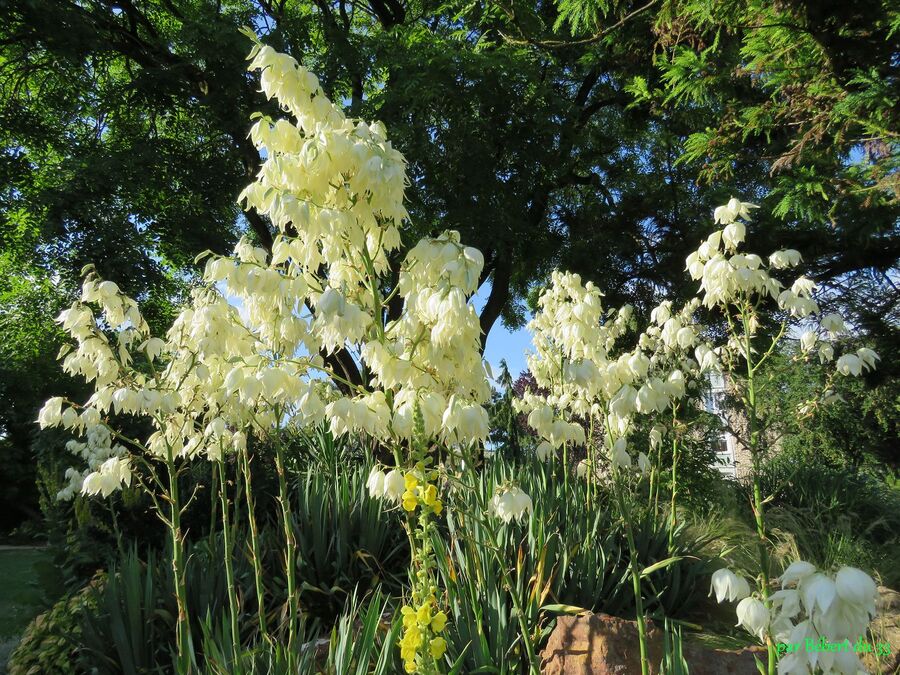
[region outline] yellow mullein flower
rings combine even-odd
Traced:
[[[431,628],[433,632],[438,633],[444,630],[447,622],[448,617],[443,611],[439,611],[432,619],[431,624]]]
[[[418,485],[418,478],[411,472],[406,474],[404,478],[406,490],[410,491],[414,490]]]
[[[406,511],[411,512],[415,510],[418,504],[418,500],[414,493],[407,491],[402,495],[402,506]]]
[[[406,661],[414,661],[417,651],[423,640],[423,636],[419,628],[415,625],[409,627],[400,642],[401,658]]]
[[[432,619],[431,610],[431,603],[425,603],[417,610],[416,617],[419,623],[426,626],[430,623]]]
[[[414,660],[406,660],[404,664],[404,668],[406,673],[414,673],[416,670],[416,665]]]
[[[442,513],[443,507],[442,502],[438,500],[435,503],[432,507],[433,510],[436,515],[440,515],[441,511]]]
[[[403,616],[402,620],[404,628],[407,628],[415,623],[416,619],[415,612],[411,607],[407,606],[403,606],[401,609],[401,613]]]
[[[433,506],[437,501],[437,489],[435,485],[429,484],[425,490],[423,498],[425,504],[429,506]]]
[[[436,637],[430,641],[430,652],[433,658],[438,659],[445,653],[446,649],[446,642],[444,638],[440,637]]]

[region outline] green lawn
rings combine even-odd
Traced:
[[[48,608],[55,596],[52,561],[48,552],[42,549],[18,547],[0,550],[0,673],[5,672],[8,656],[17,643],[19,636],[30,621],[37,615]]]

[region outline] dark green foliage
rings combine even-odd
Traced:
[[[82,388],[61,373],[55,358],[61,344],[61,335],[51,320],[61,310],[66,295],[45,277],[20,274],[16,261],[4,252],[0,241],[0,382],[0,453],[4,458],[0,471],[0,482],[5,488],[0,499],[0,531],[8,531],[24,520],[40,521],[40,514],[35,479],[35,454],[49,459],[64,453],[62,435],[58,433],[46,433],[39,439],[35,419],[42,402],[54,394],[82,396]]]
[[[762,211],[771,211],[775,217],[750,237],[770,248],[777,244],[802,251],[810,274],[834,292],[834,301],[848,310],[867,306],[872,318],[896,313],[899,292],[890,277],[895,274],[900,250],[900,202],[897,198],[898,136],[900,85],[896,44],[900,13],[890,0],[869,0],[840,4],[797,1],[777,3],[760,0],[729,2],[672,0],[662,5],[655,20],[658,38],[653,81],[635,89],[642,101],[670,111],[691,107],[697,113],[678,162],[695,170],[702,185],[737,185],[754,174],[765,197]]]
[[[169,557],[149,550],[142,560],[136,548],[131,548],[110,565],[104,585],[97,590],[97,612],[85,614],[80,661],[86,669],[102,673],[141,673],[172,666],[176,615],[177,611]],[[188,614],[199,636],[204,618],[210,616],[225,622],[226,598],[224,560],[219,537],[196,544],[189,549],[189,561],[186,569]],[[237,560],[236,579],[242,598],[247,596],[252,583],[245,561]],[[255,609],[251,603],[247,603],[246,610],[251,616]]]
[[[133,674],[152,671],[157,664],[164,663],[168,636],[174,633],[173,596],[166,596],[165,565],[152,553],[145,563],[139,559],[136,550],[132,549],[119,561],[110,566],[105,584],[97,593],[97,613],[87,613],[83,624],[82,649],[80,653],[80,662],[85,670],[94,669],[98,672]]]
[[[462,655],[466,672],[503,663],[499,672],[522,672],[527,662],[514,609],[513,592],[524,610],[529,631],[537,643],[546,632],[550,615],[546,606],[567,605],[629,617],[634,611],[627,546],[620,521],[613,514],[605,488],[589,507],[585,481],[570,481],[567,492],[562,476],[551,468],[531,462],[519,464],[495,460],[480,477],[467,475],[453,487],[448,505],[450,557],[438,561],[452,611],[448,652],[452,661]],[[699,591],[705,589],[711,569],[704,558],[683,559],[649,574],[642,582],[646,609],[651,616],[684,616]],[[696,556],[705,543],[679,531],[675,551],[668,552],[666,524],[645,516],[636,528],[636,542],[642,569],[672,556]],[[534,514],[529,524],[503,524],[487,512],[495,487],[513,478],[533,498]]]
[[[297,543],[297,572],[301,587],[301,604],[311,615],[332,621],[355,592],[364,593],[384,582],[386,589],[398,591],[405,579],[409,556],[409,544],[397,512],[385,513],[379,500],[369,499],[365,485],[369,468],[365,465],[357,465],[338,473],[328,473],[324,467],[314,466],[301,480],[294,493],[295,535]]]
[[[64,486],[63,477],[65,468],[71,465],[72,457],[67,451],[64,457],[48,452],[38,467],[38,485],[41,511],[44,515],[43,529],[58,572],[63,583],[71,590],[80,589],[96,570],[106,567],[123,546],[127,547],[132,542],[139,542],[142,549],[161,549],[164,544],[164,530],[151,506],[151,500],[135,486],[123,490],[103,500],[77,495],[71,501],[59,501],[56,494]]]
[[[493,391],[489,410],[491,434],[489,440],[494,452],[507,460],[522,460],[535,443],[535,437],[526,433],[524,417],[514,408],[513,401],[518,396],[514,388],[514,382],[504,359],[500,361],[500,372],[496,382],[502,389]]]
[[[97,611],[98,598],[97,591],[103,588],[105,578],[99,574],[89,585],[77,592],[68,594],[56,602],[52,608],[32,621],[22,636],[20,643],[11,655],[7,668],[9,675],[41,675],[45,673],[53,673],[57,675],[68,675],[81,672],[77,666],[77,651],[82,643],[82,623],[85,617]]]
[[[765,147],[768,151],[762,159],[775,173],[776,215],[814,221],[837,216],[848,206],[865,209],[890,228],[891,215],[882,209],[893,202],[896,219],[895,177],[890,176],[897,165],[897,90],[896,34],[898,14],[890,2],[873,0],[826,8],[814,2],[771,3],[758,0],[712,3],[678,0],[666,4],[657,17],[662,50],[658,59],[664,95],[669,102],[710,104],[722,112],[720,119],[707,130],[697,129],[686,144],[685,160],[702,162],[701,177],[709,181],[732,177],[740,161],[748,161],[755,148]]]
[[[398,613],[381,591],[376,591],[362,603],[355,597],[350,598],[343,614],[331,632],[328,657],[325,672],[336,675],[389,675],[400,671],[399,652],[396,647],[400,634],[401,624]]]
[[[355,612],[355,599],[382,588],[398,594],[404,585],[408,560],[408,542],[396,513],[385,513],[380,502],[367,497],[365,484],[369,468],[365,465],[351,465],[340,472],[330,473],[326,465],[313,464],[297,477],[292,496],[301,602],[312,640],[318,626],[330,627],[349,606]],[[169,555],[165,548],[142,547],[140,557],[135,547],[117,555],[115,547],[95,553],[92,560],[104,553],[117,559],[109,566],[106,583],[91,591],[96,610],[83,617],[83,635],[79,638],[81,663],[102,672],[150,672],[154,669],[171,667],[176,607]],[[205,637],[197,646],[197,659],[205,659],[210,672],[217,672],[213,666],[233,651],[228,644],[226,580],[221,532],[188,543],[186,577],[188,613],[193,623],[193,635]],[[248,653],[248,664],[277,668],[283,656],[258,643],[256,632],[256,601],[246,533],[238,530],[235,539],[241,543],[234,559],[235,583],[240,604],[242,645],[235,652]],[[266,569],[267,601],[274,626],[285,600],[279,528],[267,526],[261,534],[262,556]],[[375,640],[358,646],[347,634],[356,624],[337,629],[334,658],[342,663],[375,661],[395,656],[393,649],[375,649]],[[89,518],[96,504],[79,498],[74,504]],[[73,544],[88,533],[81,529],[70,532],[69,541]],[[391,673],[391,661],[384,661],[382,672]],[[365,617],[376,611],[373,605],[366,605]],[[384,599],[377,601],[379,619]],[[74,565],[78,558],[69,556],[69,565]],[[85,545],[82,555],[90,555]]]
[[[208,620],[203,626],[203,656],[197,671],[209,675],[357,675],[392,675],[402,670],[396,645],[401,625],[399,621],[392,622],[385,618],[393,612],[389,600],[378,590],[361,601],[352,596],[330,633],[323,640],[327,649],[323,649],[314,631],[306,624],[291,670],[288,664],[288,651],[283,643],[261,642],[248,647],[233,650],[227,630],[211,631]],[[232,652],[238,654],[236,659],[231,657]]]
[[[796,454],[809,454],[812,461],[835,465],[846,465],[882,474],[895,472],[900,464],[897,440],[900,435],[900,386],[898,382],[900,344],[896,328],[879,340],[848,340],[838,347],[851,352],[863,345],[873,347],[881,358],[875,371],[859,378],[838,376],[829,384],[827,378],[833,371],[833,366],[797,361],[794,350],[789,349],[775,356],[762,375],[766,379],[763,412],[769,419],[770,435],[778,438],[778,447]],[[827,386],[841,398],[827,405],[819,406],[812,416],[798,419],[794,411],[807,400],[819,397]]]
[[[666,619],[663,623],[663,658],[658,671],[665,675],[689,675],[689,666],[684,656],[682,627]]]
[[[323,655],[316,646],[320,625],[312,616],[305,621],[293,672],[287,669],[287,655],[281,642],[267,643],[254,635],[255,608],[244,605],[241,622],[244,644],[232,646],[228,629],[221,552],[211,544],[194,547],[187,571],[188,607],[197,638],[194,662],[198,672],[224,674],[320,673],[381,673],[385,675],[397,672],[395,641],[400,627],[382,619],[385,613],[391,614],[387,599],[377,588],[360,603],[354,590],[348,594],[346,605],[339,606],[327,651]],[[105,582],[84,591],[89,601],[76,617],[81,619],[75,640],[66,644],[79,646],[77,666],[68,672],[116,673],[130,674],[171,671],[173,661],[175,605],[167,561],[151,553],[143,562],[132,549],[111,566]],[[251,581],[238,567],[238,577]]]
[[[774,528],[783,530],[792,535],[801,557],[826,568],[847,564],[879,573],[885,585],[893,588],[900,582],[896,562],[900,553],[900,491],[887,485],[878,477],[843,465],[831,463],[811,452],[785,451],[766,462],[761,469],[763,493],[772,496],[767,515]]]

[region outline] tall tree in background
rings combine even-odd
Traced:
[[[258,167],[259,157],[246,135],[251,111],[267,108],[243,62],[249,43],[238,30],[247,25],[318,73],[331,99],[343,101],[351,114],[384,120],[411,166],[409,241],[451,227],[484,252],[490,291],[480,316],[485,336],[500,317],[514,325],[522,320],[529,291],[556,264],[583,273],[608,292],[610,305],[627,300],[650,306],[660,291],[684,290],[683,260],[713,207],[734,193],[753,201],[772,191],[777,218],[760,224],[754,235],[813,252],[827,262],[810,270],[822,280],[857,288],[896,308],[897,293],[887,282],[897,256],[896,145],[896,60],[890,39],[897,20],[886,3],[819,16],[813,4],[683,0],[656,2],[494,0],[434,3],[427,0],[191,0],[4,0],[0,28],[0,176],[0,243],[4,273],[0,286],[4,324],[33,337],[37,363],[55,352],[51,316],[71,296],[80,268],[87,263],[165,315],[189,282],[193,256],[204,250],[227,251],[243,231],[269,247],[273,230],[256,212],[240,217],[234,199]],[[6,361],[0,395],[19,412],[0,411],[3,439],[25,453],[42,378],[57,378],[53,371],[26,378],[32,366],[14,359]],[[13,319],[40,287],[48,309],[32,313],[32,324]]]
[[[666,5],[656,21],[660,47],[656,60],[659,70],[653,85],[638,83],[644,99],[664,107],[704,106],[716,112],[710,124],[695,129],[686,140],[681,161],[696,168],[700,183],[724,185],[745,167],[755,165],[770,192],[766,199],[776,218],[768,237],[805,252],[812,263],[808,273],[828,287],[863,328],[882,335],[896,329],[900,298],[896,287],[900,240],[900,173],[900,10],[896,3],[881,0],[823,3],[803,0],[719,2],[676,0]]]

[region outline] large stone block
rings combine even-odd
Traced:
[[[635,622],[603,614],[587,614],[560,617],[542,653],[542,674],[547,675],[641,675],[640,656],[637,628]],[[683,649],[692,675],[758,675],[754,660],[754,653],[764,659],[765,651],[760,648],[751,648],[738,651],[713,650],[686,643]],[[663,654],[663,632],[650,622],[648,627],[650,671],[653,675],[657,675]]]

